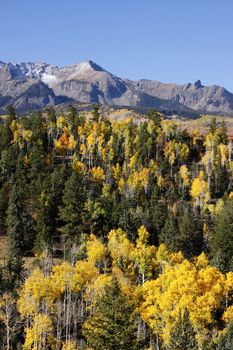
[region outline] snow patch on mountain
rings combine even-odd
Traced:
[[[43,73],[41,77],[41,81],[48,85],[50,87],[54,86],[57,82],[58,84],[58,80],[55,75]]]

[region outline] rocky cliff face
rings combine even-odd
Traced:
[[[46,63],[23,63],[19,64],[5,63],[0,61],[0,112],[9,104],[13,104],[19,111],[25,111],[42,108],[49,104],[55,104],[73,101],[87,103],[97,103],[108,104],[114,106],[123,106],[143,108],[156,108],[160,110],[167,110],[187,112],[195,111],[221,113],[233,115],[233,95],[224,88],[217,86],[204,87],[199,80],[193,84],[180,85],[172,84],[165,84],[157,81],[143,80],[136,81],[124,80],[108,72],[101,67],[91,61],[89,61],[60,68]]]
[[[222,87],[216,85],[210,86],[203,86],[199,80],[193,84],[178,85],[174,84],[167,84],[156,81],[145,80],[135,81],[127,81],[129,85],[133,86],[137,91],[149,94],[149,95],[168,100],[176,101],[192,109],[203,112],[229,114],[233,114],[233,94],[229,92]]]

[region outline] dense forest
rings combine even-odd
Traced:
[[[183,129],[173,120],[165,120],[154,110],[140,118],[112,119],[103,116],[98,106],[90,114],[78,113],[72,105],[65,113],[59,115],[52,107],[43,112],[36,112],[29,116],[18,116],[13,107],[8,107],[6,117],[0,126],[0,233],[7,243],[7,257],[1,260],[0,281],[0,342],[2,350],[78,350],[82,349],[107,350],[160,350],[229,350],[233,348],[233,146],[223,121],[220,125],[213,117],[207,128],[206,134],[202,135],[197,129],[191,133]]]

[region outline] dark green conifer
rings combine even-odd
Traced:
[[[170,336],[170,340],[168,348],[168,350],[197,350],[198,346],[195,337],[196,334],[192,325],[189,318],[189,313],[187,309],[185,309],[183,316],[181,312],[180,313],[178,319],[175,323],[175,324]]]
[[[213,258],[213,261],[218,268],[225,272],[230,271],[233,267],[233,199],[229,199],[226,203],[221,211],[217,216],[215,222],[215,228],[213,238],[211,242],[211,254]]]
[[[22,218],[22,203],[19,191],[19,187],[17,181],[13,186],[10,197],[9,204],[7,212],[7,217],[6,221],[7,227],[7,233],[9,241],[8,254],[8,266],[9,272],[13,280],[18,277],[19,277],[22,267],[23,248],[24,246],[23,240],[24,232]]]
[[[61,227],[61,231],[67,236],[67,238],[73,239],[77,239],[83,233],[84,227],[83,223],[84,215],[84,206],[86,198],[86,193],[85,184],[81,176],[77,172],[73,171],[71,175],[66,182],[63,197],[63,202],[60,208],[59,213],[59,218],[64,225]]]
[[[114,280],[112,286],[106,288],[105,294],[98,300],[94,311],[84,324],[83,329],[83,334],[87,340],[88,346],[96,350],[131,350],[142,349],[142,347],[137,339],[136,330],[136,325],[133,307],[128,302],[122,293],[116,280]]]

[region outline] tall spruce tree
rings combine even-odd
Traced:
[[[186,309],[183,314],[180,312],[178,319],[175,323],[175,324],[170,336],[170,340],[169,344],[167,348],[169,350],[197,350],[198,346],[195,337],[196,334],[190,321],[189,317],[189,313],[187,309]]]
[[[61,228],[61,232],[63,232],[69,239],[73,240],[77,240],[83,232],[84,227],[83,223],[84,215],[84,206],[86,198],[86,191],[85,184],[82,177],[76,172],[74,170],[71,175],[66,182],[63,197],[63,203],[60,209],[59,214],[59,218],[64,225]]]
[[[112,285],[106,288],[106,292],[98,301],[94,311],[84,324],[83,329],[83,334],[87,340],[88,346],[96,350],[127,350],[142,349],[141,343],[137,340],[136,329],[136,325],[133,308],[127,301],[121,291],[117,281],[114,278]]]
[[[178,246],[179,244],[179,232],[176,218],[174,216],[172,213],[169,213],[164,226],[159,236],[159,240],[160,244],[163,243],[165,243],[169,249],[169,250],[173,252],[179,250]]]
[[[7,233],[9,241],[8,251],[8,266],[9,272],[13,281],[17,279],[21,271],[22,265],[23,249],[24,245],[23,240],[24,232],[22,218],[22,202],[19,191],[19,186],[17,181],[13,186],[10,196],[6,222],[7,226]]]
[[[233,350],[233,320],[228,326],[226,332],[220,339],[217,345],[216,350]]]
[[[216,266],[224,272],[230,271],[233,267],[233,199],[229,199],[226,203],[224,207],[221,211],[217,216],[215,223],[215,228],[213,238],[211,244],[211,255],[213,256],[213,260]]]
[[[176,250],[181,250],[187,258],[201,254],[203,247],[203,236],[197,221],[190,207],[186,205],[186,209],[182,205],[178,219],[178,223],[179,235],[176,246]]]

